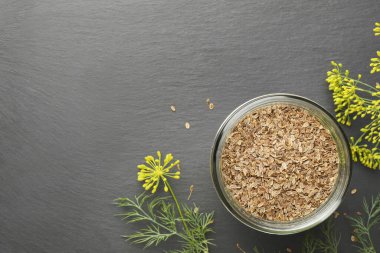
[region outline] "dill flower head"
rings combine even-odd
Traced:
[[[164,161],[162,162],[161,152],[157,150],[157,159],[150,155],[145,157],[146,164],[141,164],[136,167],[140,170],[137,174],[138,176],[138,181],[144,181],[143,188],[148,191],[148,190],[152,189],[152,193],[155,193],[161,181],[163,182],[164,186],[164,191],[166,192],[170,189],[167,181],[167,177],[178,179],[180,178],[180,171],[170,172],[170,171],[175,165],[179,170],[179,165],[180,161],[178,159],[173,162],[173,155],[170,153],[166,155]]]

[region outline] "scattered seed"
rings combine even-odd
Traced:
[[[170,106],[172,112],[175,112],[176,111],[176,107],[173,105]]]
[[[337,211],[334,212],[334,217],[335,219],[339,217],[338,216],[341,214]]]
[[[291,253],[292,253],[292,249],[288,248],[287,247],[286,252]]]
[[[351,194],[354,195],[357,191],[357,189],[355,188],[351,190]]]
[[[345,216],[349,215],[345,212],[342,214]]]
[[[206,100],[207,104],[210,104],[210,98],[207,98]]]
[[[357,238],[353,235],[351,235],[351,241],[353,242],[357,242]]]
[[[188,122],[185,123],[185,128],[188,129],[190,128],[190,123]]]
[[[363,214],[359,211],[357,211],[356,214],[360,216]]]
[[[214,104],[213,103],[209,103],[209,109],[212,110],[214,109]]]

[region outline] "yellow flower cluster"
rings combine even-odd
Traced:
[[[167,181],[167,177],[178,179],[180,178],[180,171],[170,172],[171,169],[176,165],[178,170],[180,162],[181,161],[177,160],[171,163],[173,159],[173,155],[169,153],[165,157],[165,158],[162,164],[162,159],[161,152],[157,150],[157,159],[152,156],[146,156],[145,159],[146,164],[141,164],[136,167],[140,170],[137,174],[138,176],[138,181],[144,181],[143,187],[146,191],[152,189],[152,193],[156,192],[160,182],[162,179],[164,186],[164,191],[167,192],[170,186]]]
[[[354,163],[355,162],[359,161],[365,166],[374,169],[376,169],[380,167],[380,154],[379,149],[375,148],[369,149],[367,144],[362,144],[364,145],[351,145],[351,150]],[[355,141],[352,136],[351,139],[351,143],[355,143]]]
[[[371,74],[378,72],[380,72],[380,51],[377,51],[377,56],[379,57],[372,58],[371,61],[370,66],[372,67],[371,72]],[[375,28],[373,30],[375,36],[380,36],[380,23],[378,22],[375,23]]]
[[[359,161],[364,165],[370,168],[375,169],[380,168],[380,150],[378,146],[380,143],[380,84],[377,84],[375,87],[361,81],[361,75],[358,75],[358,79],[351,78],[348,70],[342,70],[342,64],[331,62],[333,67],[332,70],[327,72],[327,78],[326,80],[329,84],[329,89],[332,91],[337,121],[350,127],[352,120],[357,120],[357,116],[363,118],[367,115],[371,119],[370,123],[365,126],[360,130],[362,134],[356,141],[352,136],[350,140],[352,156],[354,161]],[[374,144],[373,148],[369,147],[369,144]]]
[[[372,67],[371,74],[378,72],[380,72],[380,51],[377,51],[377,56],[379,56],[375,58],[371,58],[371,61],[370,66]]]
[[[380,23],[378,22],[375,23],[375,28],[373,29],[375,37],[376,36],[380,36]]]
[[[365,107],[366,102],[359,96],[358,96],[356,92],[361,89],[357,87],[357,83],[360,79],[362,75],[359,75],[357,80],[353,79],[349,77],[349,71],[345,70],[343,75],[341,72],[342,64],[338,64],[333,61],[331,63],[333,67],[332,70],[327,72],[327,77],[326,81],[329,83],[329,88],[333,93],[333,98],[336,109],[335,110],[337,119],[339,123],[345,124],[349,126],[351,125],[351,117],[352,115],[354,120],[359,116],[363,117],[367,114],[366,105]]]

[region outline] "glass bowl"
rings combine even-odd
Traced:
[[[261,96],[248,101],[235,109],[225,120],[220,127],[215,138],[211,153],[211,175],[215,188],[220,199],[228,211],[237,219],[248,226],[252,228],[266,233],[283,235],[301,232],[311,228],[319,224],[328,218],[338,208],[347,189],[351,176],[352,159],[348,141],[341,128],[333,116],[318,104],[306,98],[296,95],[279,93]],[[332,192],[326,201],[319,207],[308,215],[289,221],[271,221],[257,218],[248,213],[233,200],[225,186],[223,180],[221,173],[221,156],[226,138],[230,132],[239,121],[251,111],[259,108],[275,104],[283,104],[297,106],[303,108],[316,117],[321,123],[330,133],[336,143],[339,159],[339,164],[338,175]]]

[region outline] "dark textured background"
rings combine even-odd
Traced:
[[[356,73],[364,73],[364,80],[373,81],[369,74],[369,60],[380,47],[380,40],[372,35],[373,22],[380,20],[380,5],[378,0],[319,1],[231,0],[116,0],[112,1],[86,0],[0,0],[0,252],[142,252],[141,248],[122,241],[120,235],[134,231],[136,227],[123,224],[114,214],[120,211],[110,203],[117,196],[131,196],[142,191],[136,180],[136,165],[142,161],[145,155],[158,149],[172,153],[183,162],[183,179],[175,185],[175,190],[184,200],[188,193],[188,186],[194,183],[195,189],[192,199],[204,210],[216,210],[215,236],[217,246],[212,252],[228,253],[237,251],[234,245],[238,242],[248,253],[255,243],[269,252],[288,247],[296,249],[303,234],[291,236],[272,236],[253,231],[236,221],[223,207],[216,196],[209,174],[209,151],[216,130],[226,116],[237,106],[247,100],[266,93],[285,92],[306,96],[333,111],[331,95],[324,81],[330,60],[337,60]],[[380,173],[355,165],[351,187],[358,188],[358,194],[346,197],[340,211],[352,213],[358,210],[362,196],[369,196],[379,191]],[[350,231],[345,220],[340,217],[337,225],[342,231],[342,252],[355,252],[350,245]],[[208,111],[205,100],[209,96],[216,105],[213,111]],[[173,103],[177,105],[177,113],[172,113],[168,107]],[[189,131],[184,128],[184,121],[192,123]],[[145,252],[160,252],[156,248]],[[347,134],[357,130],[354,126]]]

